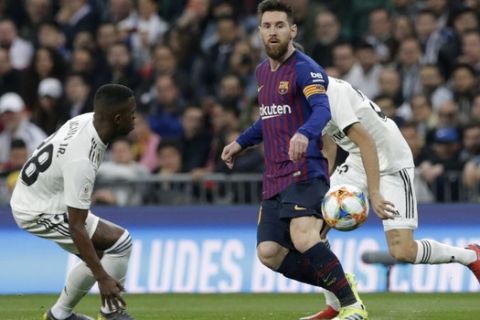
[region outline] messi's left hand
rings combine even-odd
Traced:
[[[297,132],[293,136],[290,141],[288,154],[291,161],[295,162],[299,160],[305,155],[308,145],[309,141],[307,137],[302,134]]]

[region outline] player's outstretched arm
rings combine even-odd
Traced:
[[[112,307],[117,308],[127,305],[120,294],[124,290],[123,286],[106,272],[101,264],[100,259],[88,234],[85,227],[85,223],[88,213],[88,209],[80,209],[68,207],[68,214],[69,230],[73,241],[79,252],[82,259],[91,270],[98,283],[102,301],[102,305],[107,306],[112,309]]]
[[[381,194],[379,189],[380,179],[380,173],[378,156],[376,146],[374,141],[363,125],[358,122],[356,122],[346,129],[346,133],[350,140],[355,143],[359,147],[364,168],[366,173],[368,189],[371,203],[377,216],[382,219],[392,219],[395,211],[393,203],[385,200]]]
[[[333,174],[333,172],[335,164],[336,159],[337,147],[336,143],[333,141],[331,137],[326,134],[322,136],[323,145],[322,152],[325,158],[327,159],[328,163],[329,171],[329,175]]]
[[[226,164],[229,169],[233,168],[235,158],[242,150],[247,148],[258,144],[263,141],[262,126],[262,120],[258,119],[253,125],[248,128],[233,142],[228,145],[223,149],[221,157]]]

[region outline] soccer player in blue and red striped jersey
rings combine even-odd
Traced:
[[[339,319],[367,319],[368,315],[358,295],[352,289],[346,278],[340,262],[332,252],[320,239],[321,223],[320,205],[325,193],[329,189],[328,164],[321,152],[322,145],[321,132],[331,117],[327,94],[328,78],[324,70],[309,57],[294,49],[293,40],[297,32],[297,27],[293,22],[293,13],[290,7],[278,0],[264,0],[258,6],[260,22],[259,31],[266,49],[267,59],[259,64],[256,70],[256,76],[258,84],[258,99],[260,107],[260,118],[239,136],[237,140],[225,147],[222,153],[222,158],[229,167],[233,167],[235,157],[245,148],[264,142],[266,168],[264,173],[263,196],[257,231],[257,254],[263,264],[289,278],[302,282],[322,287],[334,293],[339,300],[342,308]]]

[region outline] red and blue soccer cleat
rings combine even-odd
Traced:
[[[473,272],[480,284],[480,246],[476,244],[470,244],[465,248],[468,249],[473,250],[476,254],[477,258],[474,262],[470,263],[467,267]]]

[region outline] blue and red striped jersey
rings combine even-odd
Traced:
[[[324,127],[331,117],[326,90],[328,86],[328,78],[324,70],[312,59],[302,52],[294,51],[292,55],[280,65],[277,70],[272,72],[268,58],[257,66],[256,73],[258,89],[258,99],[260,111],[260,118],[240,135],[237,142],[244,148],[257,144],[263,141],[265,153],[265,170],[263,178],[263,198],[267,199],[274,196],[293,183],[314,178],[321,178],[328,182],[328,168],[327,161],[321,153],[322,145],[321,133]],[[288,154],[290,138],[297,132],[304,134],[309,140],[306,156],[295,163],[290,160]]]

